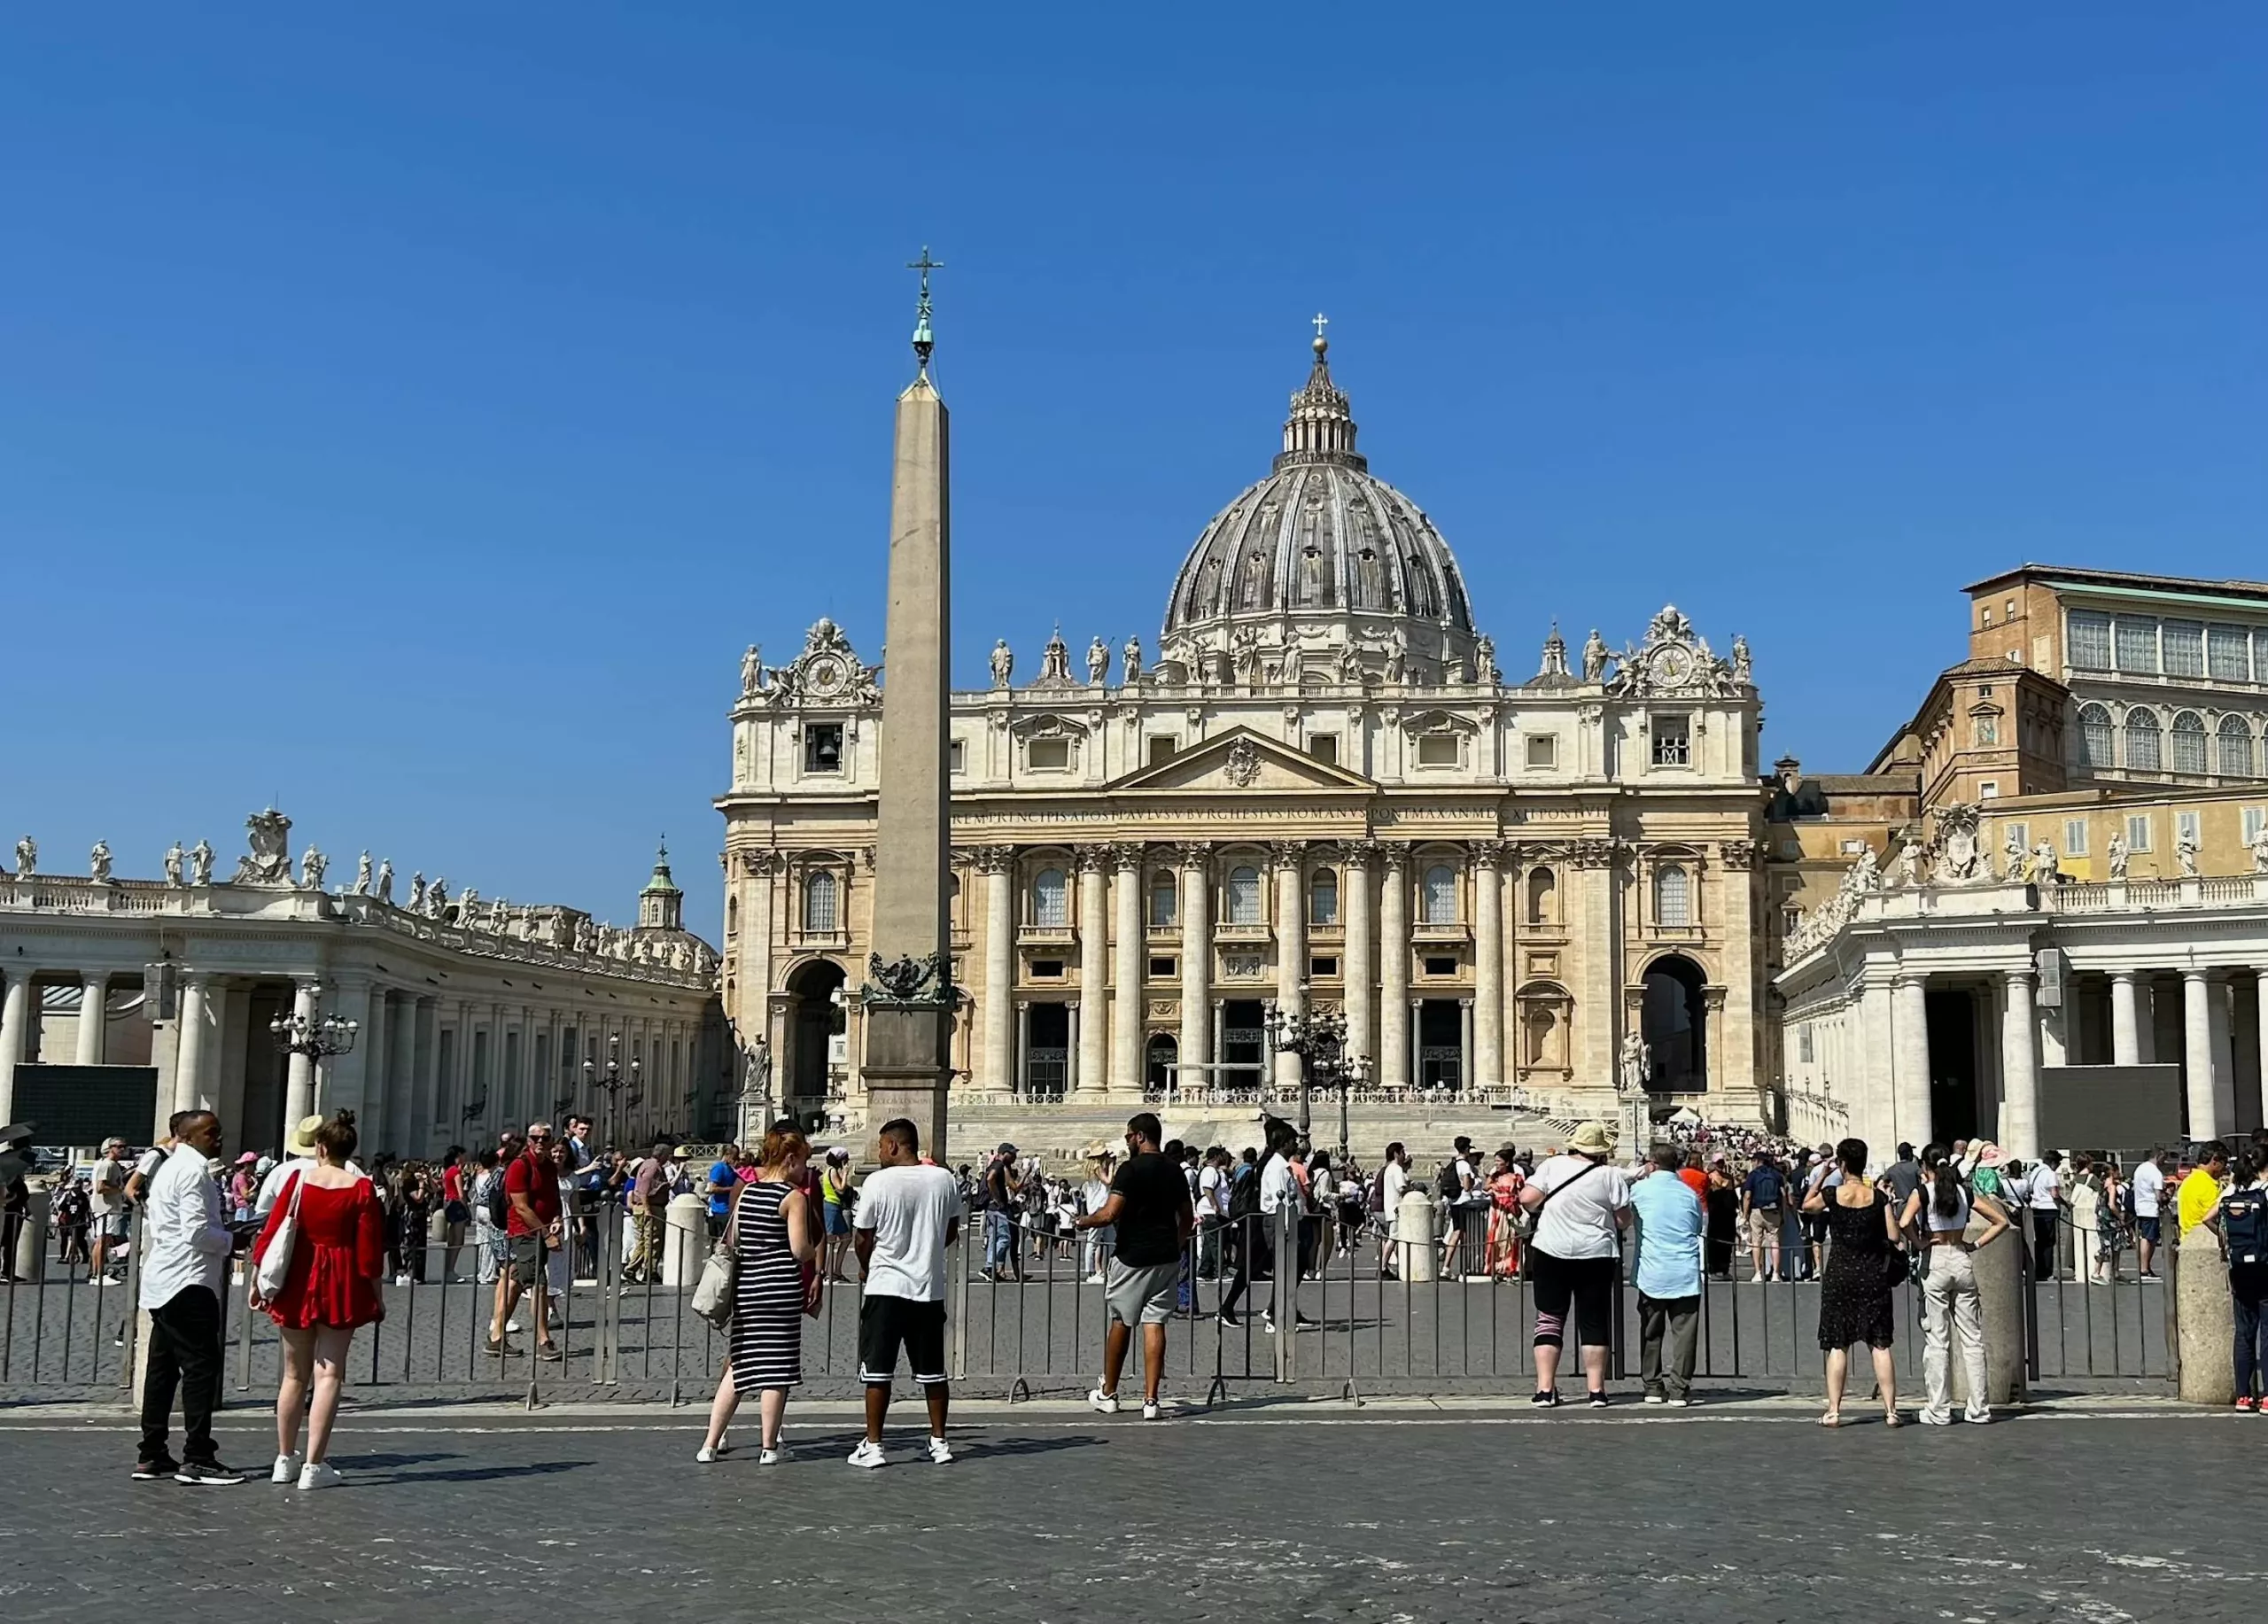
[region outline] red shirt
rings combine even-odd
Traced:
[[[1689,1168],[1682,1168],[1678,1170],[1677,1177],[1692,1190],[1705,1209],[1707,1206],[1707,1178],[1704,1170]]]
[[[524,1221],[517,1203],[510,1204],[507,1234],[517,1235],[540,1232],[559,1219],[562,1208],[558,1177],[548,1157],[525,1151],[513,1160],[504,1177],[508,1199],[513,1195],[525,1195],[539,1222],[533,1229]]]

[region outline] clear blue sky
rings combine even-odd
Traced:
[[[1170,577],[1204,520],[1266,466],[1319,308],[1376,470],[1429,509],[1464,563],[1478,615],[1523,676],[1551,618],[1620,643],[1672,599],[1721,648],[1745,631],[1768,708],[1767,750],[1855,769],[1962,647],[1962,583],[2022,560],[2264,575],[2268,12],[2255,5],[1025,8],[922,7],[338,7],[19,6],[0,58],[0,612],[6,664],[0,835],[37,834],[49,867],[81,870],[97,835],[144,874],[174,836],[240,850],[242,818],[274,796],[325,849],[625,918],[662,829],[701,928],[714,933],[728,704],[747,641],[784,658],[827,611],[872,656],[880,642],[890,397],[907,377],[913,252],[938,253],[939,378],[955,413],[956,660],[968,681],[1003,633],[1029,672],[1049,630],[1154,639]]]

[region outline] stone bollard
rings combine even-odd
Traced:
[[[688,1193],[672,1197],[667,1206],[661,1285],[674,1287],[689,1287],[698,1281],[709,1247],[707,1226],[707,1201],[703,1196]]]
[[[2193,1230],[2170,1252],[2174,1271],[2171,1287],[2175,1293],[2179,1358],[2178,1395],[2182,1402],[2218,1408],[2228,1408],[2234,1401],[2233,1341],[2233,1305],[2227,1282],[2227,1270],[2214,1233],[2201,1227]]]
[[[1435,1246],[1433,1200],[1423,1191],[1413,1187],[1406,1189],[1396,1208],[1394,1233],[1401,1278],[1407,1284],[1431,1283],[1437,1279],[1439,1255]]]
[[[50,1193],[43,1192],[31,1193],[16,1239],[15,1255],[11,1263],[12,1270],[19,1279],[36,1283],[45,1278],[46,1249],[49,1235]]]
[[[1986,1403],[1996,1408],[2023,1403],[2025,1397],[2026,1348],[2023,1295],[2024,1287],[2023,1251],[2030,1239],[2014,1226],[1997,1241],[1972,1254],[1986,1350]],[[1966,1382],[1956,1340],[1951,1359],[1952,1393],[1957,1404],[1967,1402]],[[1970,1238],[1983,1232],[1984,1222],[1972,1218]]]

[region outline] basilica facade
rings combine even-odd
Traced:
[[[1447,541],[1418,502],[1371,474],[1320,338],[1270,470],[1205,525],[1170,586],[1155,644],[1049,641],[1038,672],[1023,679],[1005,641],[992,650],[990,687],[951,695],[952,1086],[959,1105],[1114,1105],[1160,1095],[1247,1100],[1297,1087],[1297,1059],[1269,1052],[1269,1011],[1340,1010],[1375,1100],[1526,1105],[1561,1115],[1688,1104],[1714,1118],[1754,1119],[1761,1107],[1761,809],[1756,755],[1760,706],[1742,639],[1723,657],[1673,607],[1614,651],[1596,630],[1573,655],[1556,627],[1534,626],[1541,657],[1508,673]],[[844,629],[822,618],[791,662],[769,667],[750,649],[731,716],[731,788],[717,800],[726,828],[725,1008],[765,1100],[863,1123],[861,991],[867,972],[883,684]]]

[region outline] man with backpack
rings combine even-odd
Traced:
[[[1751,1283],[1762,1283],[1767,1279],[1768,1257],[1770,1272],[1787,1278],[1781,1255],[1781,1228],[1786,1200],[1786,1180],[1771,1149],[1759,1149],[1754,1164],[1743,1186],[1742,1212],[1749,1231],[1753,1270]]]
[[[2209,1222],[2217,1232],[2227,1270],[2233,1306],[2235,1407],[2241,1411],[2268,1413],[2268,1348],[2263,1348],[2264,1299],[2268,1297],[2268,1182],[2263,1182],[2263,1164],[2256,1150],[2247,1148],[2236,1156],[2228,1186]]]

